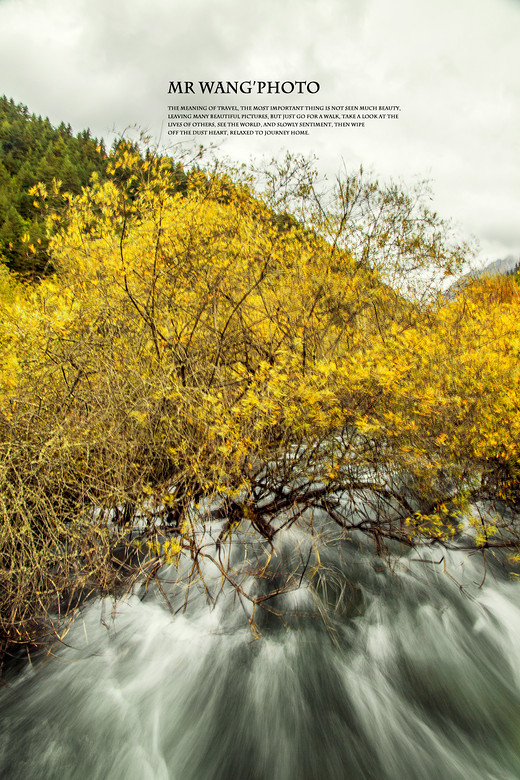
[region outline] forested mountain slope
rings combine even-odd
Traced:
[[[48,120],[30,113],[26,107],[4,96],[0,100],[0,255],[10,270],[32,276],[40,274],[45,268],[49,260],[46,230],[40,213],[33,203],[34,199],[28,192],[37,182],[43,182],[51,193],[54,181],[60,181],[62,190],[78,194],[83,186],[87,185],[93,171],[103,176],[106,165],[106,157],[103,142],[93,138],[88,129],[74,135],[70,126],[62,123],[55,129]]]

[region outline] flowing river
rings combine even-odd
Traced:
[[[396,559],[389,568],[358,541],[334,538],[334,528],[313,543],[307,531],[292,529],[279,544],[263,575],[241,580],[245,592],[267,593],[288,575],[292,590],[264,603],[274,611],[256,609],[259,637],[252,632],[248,620],[251,606],[207,565],[204,573],[207,591],[222,590],[215,606],[209,605],[205,589],[193,586],[185,609],[185,591],[174,582],[183,572],[172,567],[161,575],[170,606],[156,588],[143,589],[119,602],[93,600],[83,608],[61,646],[12,678],[0,692],[0,776],[5,780],[401,780],[517,780],[520,776],[520,586],[510,579],[501,563],[462,551],[450,553],[443,562],[440,550],[419,550]],[[231,551],[235,571],[247,572],[244,554],[251,542],[237,540]],[[323,568],[315,570],[317,543]]]

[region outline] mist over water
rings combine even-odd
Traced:
[[[520,592],[501,567],[488,559],[486,574],[481,556],[460,552],[449,554],[446,574],[439,550],[417,551],[394,562],[391,570],[360,544],[330,536],[320,549],[323,573],[311,575],[311,539],[305,530],[293,531],[280,541],[265,576],[242,583],[253,593],[267,592],[290,571],[298,588],[266,603],[276,612],[256,611],[260,637],[256,639],[248,624],[249,604],[225,585],[215,607],[208,606],[203,588],[193,588],[184,612],[185,593],[173,581],[183,572],[164,570],[163,582],[174,616],[156,589],[143,589],[121,602],[93,601],[85,607],[55,655],[29,667],[0,692],[0,777],[23,780],[305,780],[362,779],[387,780],[517,780],[520,775]],[[237,569],[249,542],[238,540],[232,551]],[[222,584],[209,564],[204,576],[209,590]]]

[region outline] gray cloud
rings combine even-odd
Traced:
[[[316,133],[308,140],[297,139],[290,148],[317,153],[324,171],[335,172],[343,160],[352,167],[363,163],[384,175],[409,179],[418,174],[432,177],[438,210],[460,222],[463,232],[479,235],[484,250],[492,255],[520,253],[519,200],[520,144],[517,138],[520,121],[520,87],[517,76],[517,43],[520,38],[520,3],[510,0],[427,0],[284,0],[266,0],[261,4],[247,0],[192,0],[188,3],[172,0],[7,0],[0,3],[0,68],[3,92],[56,122],[69,120],[76,130],[89,126],[95,134],[106,136],[136,123],[158,138],[168,102],[166,91],[169,79],[316,79],[321,83],[320,102],[401,104],[403,110],[398,123],[377,123],[358,132]],[[223,149],[232,157],[277,151],[278,142],[227,140]]]

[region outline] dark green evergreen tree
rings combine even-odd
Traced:
[[[41,212],[34,205],[34,198],[28,192],[39,180],[51,189],[55,180],[61,182],[61,191],[78,194],[83,186],[87,186],[93,171],[104,177],[106,169],[106,155],[103,143],[92,137],[87,129],[74,136],[70,125],[61,124],[55,129],[47,118],[30,114],[27,108],[5,97],[0,97],[0,257],[11,270],[30,277],[35,277],[51,269],[47,252],[47,240]],[[50,205],[60,207],[57,200]]]

